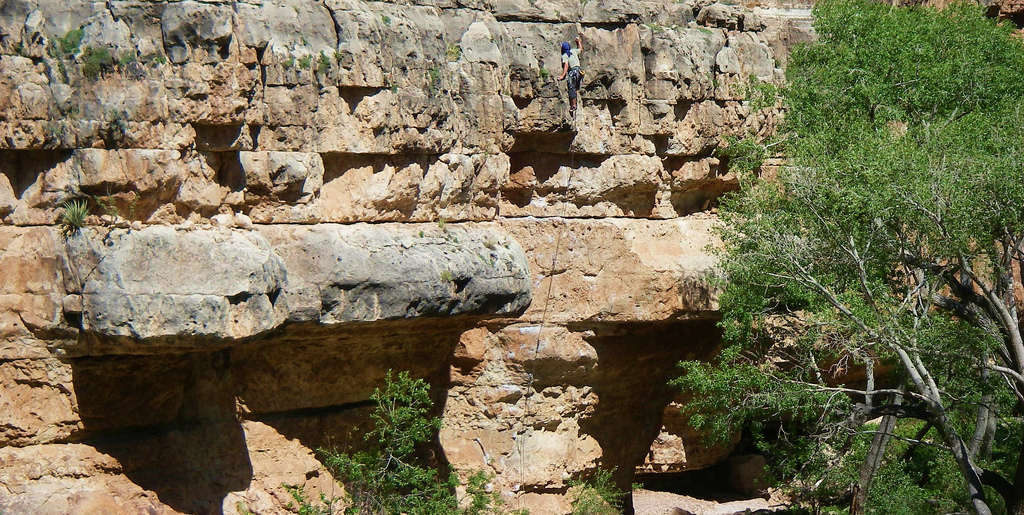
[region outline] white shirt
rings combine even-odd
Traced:
[[[580,67],[579,52],[579,48],[571,50],[569,54],[561,53],[561,59],[562,63],[569,62],[569,69]]]

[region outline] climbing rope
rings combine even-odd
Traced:
[[[558,230],[556,234],[555,244],[550,267],[548,269],[548,284],[532,357],[531,370],[527,376],[528,382],[524,393],[525,403],[524,415],[521,421],[522,427],[521,432],[514,436],[515,441],[519,451],[520,463],[520,480],[517,491],[517,509],[522,509],[522,496],[525,486],[525,476],[527,461],[524,450],[524,437],[527,433],[528,427],[526,423],[531,413],[531,391],[535,392],[534,387],[538,357],[544,329],[547,324],[547,319],[552,295],[555,270],[561,245],[562,231]],[[575,151],[570,143],[570,165],[569,172],[566,182],[566,195],[568,195],[575,172]],[[567,197],[560,207],[558,219],[561,219],[565,224],[566,206],[569,202]]]

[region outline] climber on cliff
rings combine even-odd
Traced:
[[[561,42],[561,50],[562,72],[558,78],[559,82],[568,78],[567,85],[568,95],[570,106],[570,117],[575,117],[578,92],[583,76],[581,68],[579,56],[582,51],[582,42],[579,36],[575,39],[577,49],[572,49],[570,43],[566,42]]]

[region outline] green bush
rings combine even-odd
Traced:
[[[80,233],[81,228],[84,227],[86,218],[89,216],[90,212],[87,201],[83,199],[65,201],[61,206],[60,223],[62,236],[67,239]]]
[[[352,454],[321,450],[326,467],[344,483],[351,503],[345,513],[366,513],[448,514],[457,511],[457,500],[454,494],[458,476],[450,472],[444,473],[427,465],[417,455],[417,449],[433,438],[440,425],[440,419],[427,416],[432,406],[427,385],[422,379],[412,380],[406,371],[393,376],[389,371],[383,389],[376,389],[371,398],[377,405],[371,417],[375,428],[365,436],[371,442],[370,450]]]
[[[428,88],[432,94],[436,92],[440,87],[441,83],[441,69],[438,67],[434,67],[429,70],[428,75]]]
[[[446,55],[448,62],[456,62],[461,58],[463,51],[460,45],[456,44],[451,44],[447,46]]]
[[[84,37],[84,30],[81,28],[68,31],[63,37],[57,38],[56,43],[59,54],[59,57],[65,57],[73,55],[77,52]]]
[[[318,451],[329,471],[346,486],[346,514],[473,515],[517,513],[504,510],[499,492],[487,492],[492,477],[481,471],[470,476],[467,488],[467,508],[461,511],[455,492],[458,476],[447,467],[435,469],[419,456],[425,444],[433,439],[440,426],[440,419],[428,416],[433,406],[426,382],[421,379],[411,379],[407,371],[393,375],[389,370],[383,389],[376,389],[370,399],[377,405],[371,417],[375,428],[364,436],[369,443],[369,449],[351,454],[322,449]],[[300,490],[289,489],[294,499],[309,510],[322,509],[314,507]],[[322,496],[322,505],[331,506],[334,502]]]
[[[113,69],[114,59],[109,50],[103,47],[95,48],[90,46],[85,48],[82,54],[82,64],[81,69],[82,73],[87,79],[94,80],[98,79],[101,75],[110,71]]]
[[[118,65],[123,68],[133,63],[137,62],[137,58],[134,52],[128,52],[122,53],[118,59]]]
[[[327,498],[326,494],[321,493],[320,499],[320,503],[316,504],[308,498],[303,488],[297,486],[287,485],[281,485],[287,491],[294,501],[287,504],[287,508],[296,510],[299,515],[332,515],[334,511],[333,509],[334,501]]]
[[[614,470],[599,469],[594,476],[586,480],[572,480],[568,481],[569,486],[576,489],[576,494],[571,504],[573,509],[571,515],[617,515],[621,512],[623,498],[627,493],[616,488],[613,482],[612,477]]]

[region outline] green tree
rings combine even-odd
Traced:
[[[745,176],[740,192],[724,202],[722,325],[728,346],[716,366],[684,362],[685,373],[678,383],[698,395],[692,409],[720,409],[719,431],[754,423],[756,428],[799,428],[807,438],[789,448],[793,454],[784,473],[816,472],[826,475],[841,468],[862,432],[873,438],[850,496],[857,512],[873,477],[892,459],[885,446],[901,420],[914,417],[927,423],[911,442],[941,446],[964,480],[962,501],[981,514],[992,513],[984,484],[999,492],[1010,514],[1024,514],[1024,459],[1020,451],[1024,397],[1024,350],[1018,301],[1024,239],[1024,45],[1009,27],[983,17],[981,8],[958,4],[941,11],[929,8],[898,8],[866,0],[826,0],[815,5],[815,27],[820,40],[793,52],[784,93],[786,120],[782,137],[787,163],[774,182],[759,183]],[[857,382],[841,372],[863,367],[865,377]],[[864,422],[884,415],[880,428],[865,431]],[[808,491],[827,483],[802,481]]]
[[[394,376],[389,372],[383,389],[376,389],[370,399],[377,405],[372,415],[374,429],[365,436],[371,444],[369,450],[349,454],[322,450],[325,466],[344,483],[351,503],[346,513],[379,514],[441,515],[456,512],[458,504],[454,492],[458,477],[453,473],[445,473],[422,462],[417,453],[423,445],[433,438],[440,426],[440,419],[428,417],[432,404],[425,381],[412,379],[403,371]]]
[[[439,418],[430,416],[432,406],[427,383],[421,379],[412,379],[406,371],[393,375],[389,370],[383,389],[376,389],[370,398],[376,405],[371,417],[375,428],[364,437],[370,443],[366,450],[352,454],[329,450],[320,450],[325,466],[346,486],[347,506],[346,513],[368,515],[448,515],[456,513],[467,515],[523,515],[523,511],[507,511],[498,492],[492,491],[489,484],[493,477],[480,470],[468,478],[465,510],[460,510],[455,490],[459,482],[456,474],[446,465],[433,466],[422,459],[423,446],[435,437],[441,423]],[[300,503],[300,511],[316,512],[316,507],[306,500],[303,493],[293,489],[289,492]],[[329,512],[334,503],[322,498],[322,504]]]

